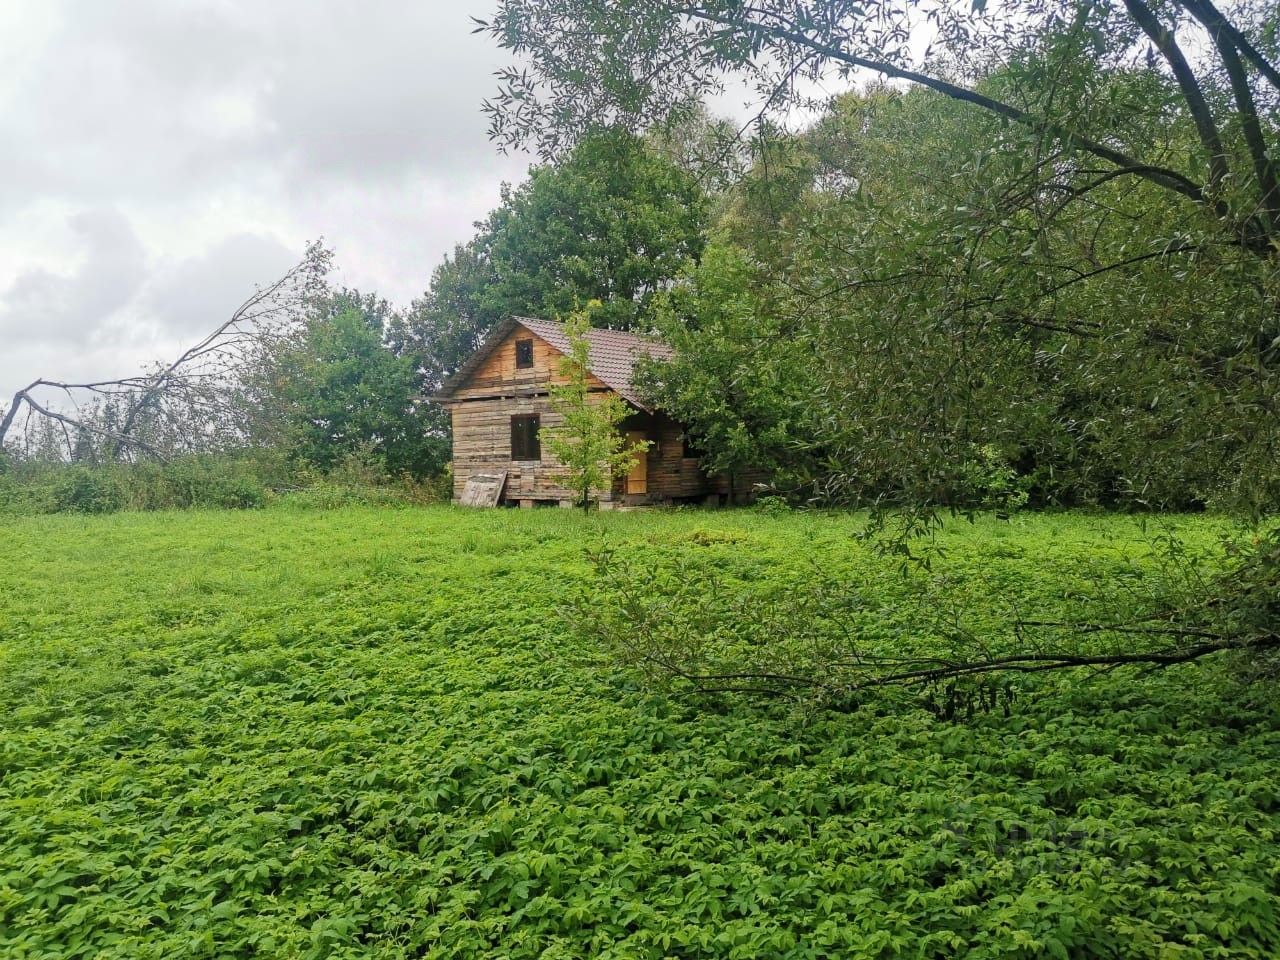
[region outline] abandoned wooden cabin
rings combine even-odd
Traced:
[[[571,347],[560,323],[527,318],[512,318],[499,325],[442,388],[437,398],[451,411],[453,438],[453,495],[460,503],[471,479],[490,484],[488,502],[511,506],[572,505],[577,494],[563,486],[564,469],[539,442],[539,429],[560,423],[550,401],[548,386],[563,381],[559,362]],[[650,447],[628,476],[616,480],[610,489],[596,492],[603,510],[622,505],[699,502],[722,496],[727,484],[720,478],[707,477],[687,442],[683,427],[642,399],[633,383],[636,366],[643,355],[660,360],[672,356],[670,348],[657,340],[621,331],[594,329],[589,332],[589,382],[592,393],[616,392],[633,411],[621,426],[630,438],[650,441]]]

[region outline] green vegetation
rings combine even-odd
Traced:
[[[565,487],[577,492],[579,505],[585,510],[590,510],[594,492],[607,488],[615,478],[626,474],[646,452],[650,442],[630,442],[620,428],[632,409],[615,393],[593,393],[590,386],[590,312],[602,305],[594,300],[586,310],[575,312],[566,319],[564,327],[570,350],[560,359],[560,371],[566,382],[549,386],[551,407],[561,418],[560,425],[540,430],[540,437],[548,449],[565,468]]]
[[[648,327],[654,298],[702,253],[708,201],[695,178],[633,136],[614,130],[598,130],[555,164],[532,166],[526,183],[503,190],[501,202],[477,228],[476,235],[435,268],[425,293],[392,324],[390,340],[398,351],[413,358],[424,372],[429,394],[471,354],[485,334],[496,324],[514,315],[553,318],[571,313],[583,302],[601,301],[592,322],[613,328]]]
[[[558,611],[595,584],[582,546],[605,540],[628,563],[699,570],[764,595],[812,577],[813,563],[857,586],[878,611],[869,640],[895,650],[911,607],[912,583],[851,538],[857,517],[780,510],[611,515],[606,525],[575,512],[352,508],[318,513],[276,507],[261,511],[30,517],[0,528],[0,956],[29,958],[312,957],[1274,957],[1280,950],[1280,725],[1272,685],[1241,687],[1222,660],[1155,673],[1056,674],[1019,680],[1014,703],[961,724],[939,721],[904,690],[879,691],[852,714],[740,700],[654,698],[565,625]],[[1080,619],[1099,584],[1141,584],[1165,575],[1139,520],[1086,514],[1023,514],[946,528],[932,573],[977,627],[1005,624],[1008,602],[1030,617]],[[1213,548],[1223,524],[1206,516],[1166,521],[1194,552]]]
[[[422,482],[407,474],[389,475],[378,452],[360,448],[321,471],[269,450],[246,451],[238,455],[189,455],[164,463],[151,461],[90,465],[38,462],[0,464],[0,517],[63,513],[93,514],[184,509],[253,509],[277,502],[300,506],[312,505],[324,508],[348,504],[431,503],[446,500],[450,494],[448,475]]]
[[[538,149],[542,161],[434,272],[424,296],[407,308],[328,284],[331,255],[320,244],[202,341],[141,375],[86,383],[33,379],[0,414],[0,957],[973,957],[1280,957],[1280,324],[1280,57],[1274,0],[981,3],[611,0],[499,0],[484,31],[514,59],[487,108],[495,141]],[[651,397],[738,494],[763,471],[771,487],[753,512],[617,516],[408,508],[444,491],[448,415],[430,399],[495,324],[514,314],[563,316],[588,300],[598,325],[662,333],[677,355],[641,374]],[[621,463],[620,402],[588,405],[579,362],[577,381],[553,393],[567,424],[546,435],[584,497]],[[756,87],[761,111],[750,146],[702,105],[729,83]],[[868,515],[792,512],[796,503],[874,507]],[[869,70],[891,80],[810,99]],[[1047,511],[1067,506],[1142,511],[1147,518]],[[938,524],[964,510],[995,510],[974,525]],[[121,510],[267,508],[151,516]]]
[[[431,422],[420,394],[421,378],[412,359],[394,354],[384,343],[384,318],[375,312],[354,308],[349,295],[339,295],[278,350],[268,366],[273,407],[282,421],[282,446],[298,459],[327,471],[354,453],[362,453],[382,465],[385,473],[428,477],[438,474],[450,458],[447,434]]]
[[[801,3],[791,0],[601,0],[502,0],[482,29],[513,58],[486,107],[495,139],[559,161],[604,121],[645,134],[660,148],[669,129],[684,130],[672,155],[693,159],[721,137],[695,105],[740,82],[757,91],[752,143],[719,155],[733,175],[716,179],[705,250],[655,301],[654,323],[676,349],[675,361],[647,372],[654,402],[681,422],[717,469],[765,468],[774,494],[809,504],[868,506],[893,525],[899,552],[951,509],[1102,505],[1146,511],[1212,509],[1262,523],[1280,507],[1280,224],[1280,75],[1274,2],[1040,0],[998,5],[966,0]],[[723,607],[715,619],[688,580],[622,593],[613,645],[685,680],[724,677],[776,689],[825,684],[824,662],[867,671],[856,644],[794,661],[802,672],[784,678],[752,649],[752,608]],[[1280,629],[1280,534],[1240,537],[1226,576],[1203,564],[1197,587],[1166,607],[1121,611],[1118,622],[1144,656],[1192,658],[1203,645],[1255,653],[1258,673],[1273,675]],[[947,667],[957,677],[993,667],[981,632]],[[737,636],[739,657],[689,658],[710,637]],[[799,607],[791,629],[811,646],[827,628]],[[1041,650],[1005,648],[999,668],[1025,669]]]

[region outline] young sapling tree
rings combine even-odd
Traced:
[[[649,447],[649,441],[629,441],[619,427],[630,412],[622,398],[612,392],[592,391],[590,384],[590,312],[599,301],[591,301],[585,310],[575,311],[563,322],[569,343],[569,352],[560,359],[560,371],[565,382],[549,386],[551,406],[560,419],[559,425],[540,429],[539,439],[566,469],[565,486],[575,491],[579,505],[587,512],[599,489],[608,487],[614,479],[628,473]]]

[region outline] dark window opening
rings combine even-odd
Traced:
[[[516,368],[530,368],[534,366],[533,345],[533,339],[522,339],[516,341]]]
[[[705,451],[698,446],[687,434],[682,435],[682,457],[686,459],[700,459],[705,455]]]
[[[541,461],[540,446],[538,435],[540,427],[540,416],[536,414],[530,415],[515,415],[511,417],[511,460]]]

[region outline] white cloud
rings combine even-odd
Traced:
[[[166,265],[154,273],[152,281],[138,298],[143,315],[155,323],[157,336],[197,340],[230,316],[238,306],[259,286],[264,286],[283,274],[299,257],[277,238],[253,233],[242,233],[223,238],[202,254]]]

